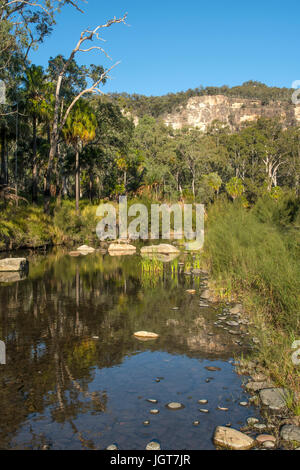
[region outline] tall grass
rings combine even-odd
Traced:
[[[250,209],[246,209],[238,202],[219,201],[209,208],[206,230],[205,257],[214,277],[221,287],[232,295],[242,296],[256,328],[256,334],[260,340],[258,355],[273,377],[277,382],[287,385],[300,392],[299,370],[291,362],[291,346],[294,338],[300,339],[300,277],[299,238],[299,202],[289,197],[277,202],[266,196]]]

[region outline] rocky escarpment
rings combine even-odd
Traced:
[[[198,96],[190,98],[186,104],[180,106],[171,113],[162,116],[166,125],[171,126],[175,129],[181,129],[184,127],[196,127],[205,132],[209,126],[215,121],[219,121],[228,126],[233,131],[238,130],[247,122],[254,121],[261,117],[272,118],[279,118],[287,125],[295,125],[300,123],[300,105],[295,105],[291,102],[273,101],[268,104],[264,104],[259,100],[226,97],[222,95],[216,95],[212,96]]]

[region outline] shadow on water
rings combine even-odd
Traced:
[[[5,366],[0,366],[1,402],[0,429],[0,448],[40,449],[47,445],[54,449],[103,449],[115,442],[120,449],[144,449],[149,441],[158,439],[163,449],[213,449],[212,437],[215,426],[230,423],[235,427],[240,427],[248,416],[257,416],[255,408],[242,408],[239,403],[247,398],[232,364],[234,355],[247,347],[247,337],[232,335],[215,322],[225,306],[200,306],[199,290],[204,287],[205,279],[200,276],[187,276],[177,260],[169,264],[158,263],[150,269],[148,262],[138,256],[114,257],[97,253],[84,257],[72,258],[62,250],[54,250],[51,254],[31,256],[28,278],[0,281],[0,339],[6,342],[7,357]],[[132,334],[143,329],[160,334],[158,340],[143,342],[136,339]],[[170,411],[165,406],[170,400],[184,404],[184,410]],[[200,399],[207,399],[209,413],[200,413]],[[196,289],[197,295],[187,294],[186,289]],[[209,365],[221,369],[213,372],[207,371]],[[154,407],[160,411],[156,416],[149,413]],[[229,412],[217,410],[218,406],[227,407]],[[146,399],[156,399],[158,404],[150,404]],[[143,425],[146,420],[151,421],[148,426]]]

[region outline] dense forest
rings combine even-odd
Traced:
[[[5,85],[5,101],[1,104],[0,127],[0,203],[44,203],[45,212],[50,213],[55,201],[76,197],[76,209],[79,214],[79,199],[98,202],[104,198],[114,198],[122,194],[160,199],[191,199],[206,203],[214,200],[219,193],[226,192],[232,199],[242,197],[245,205],[253,202],[265,191],[277,199],[282,191],[289,190],[299,193],[299,132],[297,127],[285,128],[279,120],[261,119],[254,123],[246,124],[240,132],[232,134],[220,123],[214,122],[206,133],[193,129],[174,130],[164,125],[157,117],[182,103],[191,96],[220,94],[259,99],[263,101],[291,99],[291,90],[272,87],[250,81],[239,87],[209,87],[158,97],[131,96],[124,94],[102,95],[109,70],[100,65],[80,66],[76,60],[78,51],[90,51],[89,44],[98,37],[98,30],[82,32],[78,43],[68,57],[50,57],[47,70],[29,60],[29,52],[47,39],[55,25],[56,5],[70,4],[78,8],[72,1],[46,2],[46,10],[21,2],[1,1],[0,6],[1,12],[0,31],[1,39],[0,78]],[[128,115],[127,110],[134,110],[141,118],[136,128]],[[124,22],[125,18],[110,20],[102,29]]]

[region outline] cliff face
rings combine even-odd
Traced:
[[[228,97],[221,95],[213,96],[200,96],[190,98],[186,104],[178,108],[171,113],[163,116],[164,122],[175,129],[180,129],[184,127],[197,127],[204,132],[215,119],[229,126],[232,131],[239,130],[245,122],[256,121],[259,117],[274,118],[279,118],[283,120],[286,125],[295,125],[300,123],[300,105],[294,105],[291,103],[276,101],[271,102],[267,105],[263,105],[260,100],[241,99]]]

